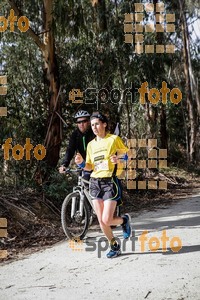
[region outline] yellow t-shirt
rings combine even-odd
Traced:
[[[87,148],[86,163],[87,163],[91,164],[93,168],[93,173],[92,171],[91,177],[98,178],[110,177],[112,176],[115,165],[111,162],[110,157],[112,155],[117,153],[123,154],[121,153],[125,153],[129,150],[128,149],[124,144],[120,137],[115,135],[109,134],[107,134],[104,138],[98,141],[94,139],[88,143]]]

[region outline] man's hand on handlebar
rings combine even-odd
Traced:
[[[59,167],[59,173],[63,174],[64,173],[66,172],[66,167],[62,165],[62,166]]]
[[[80,153],[77,153],[75,157],[75,162],[77,165],[82,163],[83,162],[83,158]]]

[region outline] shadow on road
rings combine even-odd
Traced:
[[[165,252],[161,250],[163,249],[158,249],[157,251],[153,252],[154,251],[138,252],[126,252],[121,254],[120,256],[125,256],[136,255],[134,256],[143,255],[155,254],[172,255],[183,254],[187,253],[196,252],[200,251],[200,245],[193,245],[189,246],[183,246],[178,252],[174,252],[170,249],[172,248],[167,248],[167,251]]]

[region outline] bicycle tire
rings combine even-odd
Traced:
[[[61,222],[63,230],[66,236],[70,239],[78,240],[82,240],[85,236],[87,232],[89,227],[90,217],[90,209],[88,204],[87,201],[84,201],[83,206],[83,216],[82,218],[79,216],[80,221],[77,222],[78,215],[78,210],[76,210],[76,215],[77,217],[71,218],[71,212],[70,201],[72,201],[72,197],[76,197],[78,199],[77,203],[77,207],[78,207],[80,200],[80,194],[77,192],[73,192],[66,196],[66,197],[63,202],[61,212]],[[83,227],[79,233],[77,229],[78,225]]]

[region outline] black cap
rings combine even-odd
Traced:
[[[90,116],[90,120],[91,120],[95,118],[98,118],[100,120],[104,123],[107,123],[108,125],[108,120],[106,116],[99,112],[95,112],[91,114],[93,115]]]

